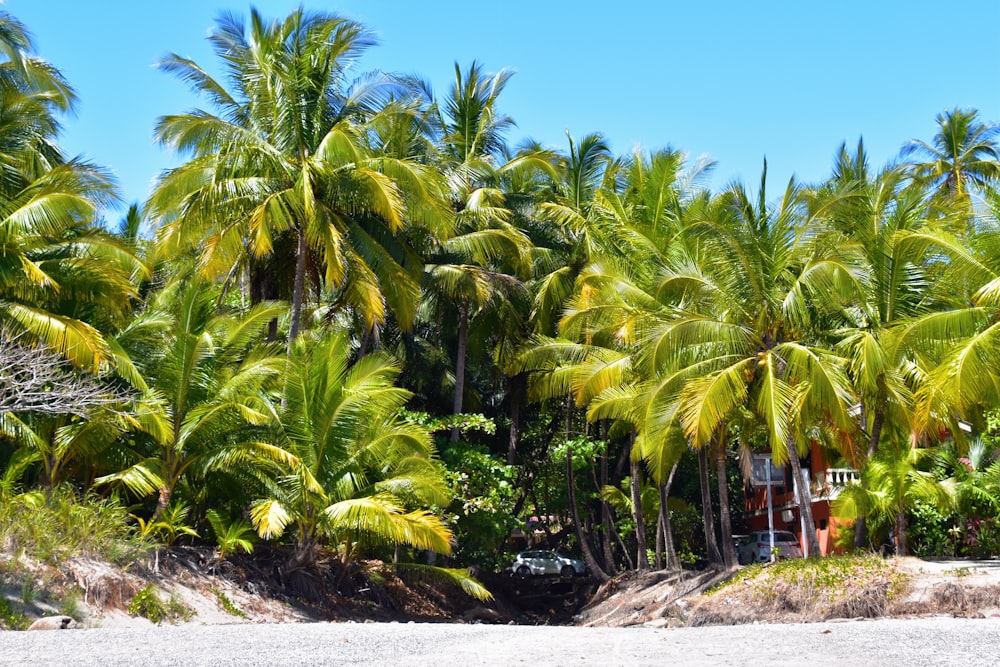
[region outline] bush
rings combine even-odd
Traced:
[[[229,614],[244,619],[248,618],[246,613],[237,607],[228,596],[220,590],[214,587],[210,587],[210,591],[214,594],[221,607]]]
[[[128,613],[133,616],[141,616],[156,624],[160,624],[165,620],[175,624],[178,620],[188,620],[194,612],[173,596],[167,601],[163,601],[159,596],[156,589],[152,584],[137,592],[130,602],[128,609]]]
[[[28,619],[21,611],[14,609],[9,600],[0,596],[0,628],[11,630],[26,630],[29,625]]]
[[[511,515],[511,509],[515,503],[515,469],[489,453],[482,447],[460,441],[449,445],[441,454],[446,467],[445,476],[454,493],[454,499],[447,512],[447,520],[454,532],[457,544],[453,557],[459,563],[466,565],[472,564],[498,571],[509,563],[509,557],[498,553],[509,537],[513,529],[521,525],[519,518]]]
[[[911,509],[909,515],[909,524],[907,528],[907,542],[912,554],[919,557],[941,558],[957,556],[957,552],[954,528],[957,516],[952,512],[945,513],[932,504],[918,501]]]
[[[14,553],[24,553],[37,560],[56,565],[75,555],[87,555],[118,564],[127,564],[144,555],[150,545],[136,534],[129,524],[127,509],[115,499],[104,499],[92,494],[79,497],[69,487],[57,487],[47,495],[37,492],[21,494],[0,503],[0,549]]]

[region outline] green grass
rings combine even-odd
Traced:
[[[211,587],[210,590],[215,596],[221,607],[229,614],[244,619],[248,618],[247,614],[240,609],[221,591],[215,587]]]
[[[9,630],[26,630],[30,623],[27,617],[19,610],[14,608],[10,601],[3,597],[0,597],[0,627]]]
[[[983,573],[979,568],[960,567],[951,569],[945,570],[941,574],[950,575],[958,578]]]
[[[149,585],[136,593],[130,602],[128,608],[128,613],[133,616],[141,616],[156,624],[161,624],[164,620],[173,624],[179,621],[185,621],[190,619],[194,612],[173,595],[166,601],[161,599],[155,586]]]
[[[883,617],[894,601],[902,599],[909,587],[909,576],[898,570],[893,562],[874,555],[850,555],[805,559],[792,559],[776,563],[747,566],[731,579],[708,592],[705,606],[690,621],[692,625],[698,625],[799,620],[823,620],[832,618]]]
[[[130,525],[127,508],[116,500],[90,495],[80,497],[69,488],[59,487],[49,493],[33,492],[6,499],[0,506],[0,544],[9,554],[22,554],[49,565],[58,565],[73,556],[90,556],[120,565],[125,565],[145,555],[151,547],[150,543],[137,535]]]

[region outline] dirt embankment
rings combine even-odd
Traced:
[[[58,614],[73,615],[77,627],[142,627],[156,621],[163,623],[225,624],[330,621],[410,621],[580,625],[592,627],[648,626],[659,627],[815,622],[846,619],[946,615],[977,618],[1000,617],[1000,561],[927,562],[916,559],[846,558],[787,561],[773,565],[697,572],[653,572],[619,576],[600,587],[588,600],[589,580],[541,587],[535,581],[518,582],[505,575],[483,576],[482,581],[497,597],[482,605],[453,585],[400,579],[389,567],[375,562],[354,567],[347,582],[333,567],[321,567],[304,579],[290,579],[280,571],[280,554],[219,562],[209,550],[181,549],[167,553],[154,562],[121,569],[93,560],[73,558],[56,568],[23,560],[3,562],[3,587],[0,591],[0,627],[22,628],[36,618]]]
[[[770,623],[794,623],[867,618],[900,618],[945,615],[976,618],[1000,616],[1000,561],[923,561],[915,558],[885,559],[873,556],[866,558],[832,558],[804,561],[788,561],[770,566],[753,566],[730,571],[710,570],[699,573],[648,573],[644,575],[620,577],[604,586],[574,620],[582,626],[632,626],[665,627]]]
[[[282,572],[283,554],[256,553],[252,556],[220,561],[211,549],[175,548],[148,561],[121,568],[89,558],[72,557],[58,566],[42,564],[26,558],[0,557],[0,629],[22,629],[39,617],[67,614],[75,619],[74,627],[116,627],[147,626],[153,623],[192,623],[201,625],[330,621],[516,622],[525,620],[501,599],[484,605],[449,582],[402,579],[391,568],[378,562],[355,564],[345,573],[342,567],[321,561],[313,571],[290,576]]]

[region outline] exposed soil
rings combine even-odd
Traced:
[[[508,573],[478,575],[496,599],[481,604],[452,584],[400,578],[390,567],[378,562],[361,563],[345,569],[335,558],[320,559],[311,571],[283,572],[287,553],[262,550],[251,556],[220,561],[211,549],[175,548],[147,562],[123,570],[95,560],[74,557],[57,568],[24,560],[3,562],[6,582],[2,592],[9,608],[19,609],[25,623],[43,616],[69,613],[80,627],[122,627],[150,625],[151,621],[127,610],[139,592],[149,587],[172,612],[165,622],[204,624],[404,621],[617,627],[642,625],[655,627],[814,622],[846,619],[946,615],[977,618],[1000,617],[1000,561],[923,561],[915,558],[875,560],[851,575],[850,585],[801,577],[801,567],[789,574],[763,568],[624,574],[596,589],[590,578],[517,578]]]
[[[327,621],[516,622],[532,622],[502,595],[484,605],[450,583],[404,580],[389,567],[377,561],[355,564],[346,569],[334,558],[321,558],[313,568],[292,573],[282,572],[288,555],[279,551],[258,550],[253,556],[219,560],[213,550],[182,547],[162,552],[149,561],[122,569],[103,562],[73,557],[57,568],[24,559],[3,561],[2,598],[28,622],[43,616],[68,613],[77,620],[76,627],[116,627],[151,624],[147,619],[127,610],[138,593],[149,587],[171,613],[165,622],[202,624],[271,623]]]
[[[824,585],[822,575],[814,579],[797,577],[794,572],[779,578],[769,577],[766,568],[683,572],[670,575],[661,572],[620,576],[602,587],[574,621],[581,626],[629,626],[666,627],[768,623],[801,623],[869,618],[907,618],[946,615],[971,618],[1000,617],[1000,561],[928,561],[912,558],[873,559],[873,566],[858,569],[847,582],[833,577]]]

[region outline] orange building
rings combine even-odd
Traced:
[[[834,552],[834,539],[836,535],[836,519],[831,516],[831,504],[845,485],[858,479],[858,471],[848,468],[834,468],[828,467],[818,443],[814,442],[809,456],[802,459],[802,471],[807,476],[812,498],[812,511],[822,556]],[[793,476],[790,466],[779,468],[771,465],[772,496],[771,501],[774,529],[792,531],[799,539],[804,554],[807,553],[807,544],[802,535],[802,526],[798,502],[792,481]],[[754,484],[747,488],[745,517],[752,530],[769,530],[767,487],[764,478],[769,454],[755,455]]]

